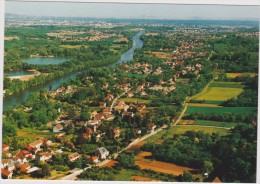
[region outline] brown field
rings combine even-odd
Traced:
[[[131,180],[138,181],[146,181],[150,182],[148,181],[153,182],[159,182],[159,180],[155,180],[151,178],[145,177],[136,176],[132,176],[131,179]]]
[[[152,161],[148,159],[147,159],[143,157],[151,156],[151,152],[142,152],[135,157],[136,161],[135,163],[142,169],[150,169],[159,172],[170,174],[177,176],[181,174],[183,174],[184,171],[190,171],[194,170],[194,169],[186,167],[180,166],[170,163],[158,161]]]
[[[112,167],[116,165],[117,163],[118,165],[118,162],[114,160],[110,160],[109,162],[101,166],[101,168],[108,167]]]
[[[147,51],[144,53],[149,54],[151,54],[158,58],[160,58],[165,59],[169,57],[171,55],[169,53],[161,52],[155,52]]]
[[[19,37],[13,36],[15,37],[7,36],[3,38],[5,39],[3,40],[7,41],[17,39],[19,39]]]
[[[223,107],[217,104],[208,104],[194,103],[187,103],[187,106],[194,107]]]
[[[194,120],[182,120],[180,123],[180,125],[193,125],[197,122]]]

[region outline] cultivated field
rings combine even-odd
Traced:
[[[187,103],[187,106],[190,107],[223,107],[217,104],[210,104],[196,103]]]
[[[212,127],[207,127],[192,125],[179,125],[175,126],[172,126],[169,130],[165,130],[161,131],[154,135],[146,139],[147,142],[151,142],[162,143],[165,139],[170,138],[172,138],[174,134],[183,134],[187,131],[194,131],[196,132],[201,131],[201,132],[210,134],[214,133],[214,132],[219,134],[220,135],[226,135],[228,134],[228,130],[226,128]]]
[[[151,156],[151,152],[142,152],[135,157],[136,161],[136,165],[137,165],[142,169],[150,169],[155,171],[164,173],[169,174],[171,174],[177,176],[181,174],[183,174],[184,171],[190,171],[194,170],[194,169],[186,167],[180,166],[174,164],[158,161],[153,161],[149,159],[147,159],[144,157]]]
[[[257,74],[253,73],[226,73],[227,77],[230,78],[234,78],[240,76],[249,76],[253,77]]]
[[[107,167],[111,167],[115,166],[118,162],[114,160],[111,160],[105,164],[100,167],[102,168]]]
[[[24,129],[18,129],[17,132],[17,136],[22,137],[28,137],[28,134],[30,138],[34,139],[39,137],[50,138],[53,134],[54,133],[47,131],[49,130],[42,130],[41,132],[41,130],[26,128],[22,128]]]
[[[231,128],[238,125],[239,125],[244,123],[229,122],[219,122],[215,121],[201,120],[196,120],[195,126],[196,125],[209,126],[213,126],[222,127]]]
[[[121,98],[120,101],[123,101],[129,103],[137,103],[142,104],[140,103],[147,104],[151,102],[151,100],[147,100],[136,98]]]
[[[216,107],[208,107],[200,106],[202,107],[196,106],[188,106],[187,111],[186,109],[186,114],[196,113],[197,112],[201,114],[213,114],[211,113],[218,114],[230,113],[239,114],[244,114],[249,113],[256,112],[257,109],[254,107],[220,107],[222,108]]]
[[[240,84],[242,83],[228,82],[213,82],[207,88],[197,95],[196,95],[191,99],[198,100],[204,100],[207,102],[205,103],[211,102],[216,103],[220,103],[227,100],[232,98],[236,98],[242,91],[243,93],[243,88],[244,86]]]

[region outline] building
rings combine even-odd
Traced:
[[[97,151],[96,149],[96,155],[98,156],[99,160],[105,160],[109,154],[109,152],[106,148],[102,147],[100,147],[100,149],[99,147]]]
[[[73,153],[69,155],[68,156],[68,157],[71,163],[72,162],[73,162],[81,157],[80,156],[76,151],[75,153]]]
[[[59,132],[63,130],[63,126],[60,124],[58,124],[54,126],[53,129],[54,134],[55,133]]]

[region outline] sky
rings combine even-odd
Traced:
[[[108,18],[119,18],[142,19],[192,19],[196,18],[205,19],[215,19],[223,20],[227,19],[232,20],[246,20],[259,19],[259,6],[238,6],[216,5],[180,5],[158,4],[127,4],[105,3],[82,3],[56,2],[5,2],[5,13],[19,14],[23,15],[44,16],[51,16],[74,17],[85,17]]]

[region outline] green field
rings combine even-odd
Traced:
[[[195,126],[196,125],[209,126],[213,126],[222,127],[231,128],[238,125],[242,125],[244,123],[229,122],[220,122],[214,121],[200,120],[196,120]]]
[[[212,127],[208,127],[189,125],[179,125],[177,126],[173,126],[168,130],[163,130],[152,136],[146,139],[145,141],[150,142],[159,142],[157,143],[163,142],[163,140],[170,138],[175,134],[183,134],[188,131],[202,131],[200,132],[211,134],[215,132],[215,133],[219,133],[222,137],[222,135],[226,135],[228,134],[228,130],[226,128]]]
[[[140,103],[138,104],[142,103],[147,104],[151,102],[151,100],[147,100],[136,98],[121,98],[121,102],[122,101],[129,103]]]
[[[233,82],[212,82],[207,88],[197,95],[191,98],[194,100],[205,100],[207,104],[208,103],[220,103],[229,99],[237,97],[241,92],[243,92],[244,85],[241,85],[241,83]]]
[[[197,112],[201,114],[212,114],[210,113],[219,114],[229,113],[242,114],[246,114],[254,112],[256,112],[257,108],[253,107],[197,107],[189,106],[186,111],[186,114],[189,114]]]
[[[120,174],[117,174],[115,180],[118,181],[131,181],[131,176],[136,175],[136,172],[132,170],[128,169],[129,170],[123,169],[118,173]]]
[[[227,78],[234,78],[238,76],[247,76],[248,75],[252,77],[256,75],[253,73],[227,73],[226,72]]]
[[[49,138],[53,135],[55,134],[52,132],[47,131],[49,130],[40,130],[28,128],[24,128],[22,129],[18,129],[17,131],[17,135],[20,137],[26,137],[35,138],[33,139],[40,137]]]

